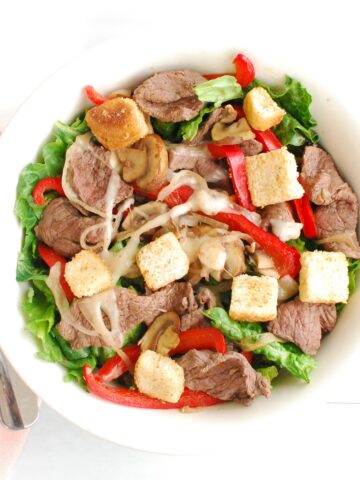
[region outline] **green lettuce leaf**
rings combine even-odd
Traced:
[[[215,107],[219,107],[223,103],[231,100],[238,99],[243,97],[243,92],[241,87],[233,76],[228,75],[224,75],[215,79],[204,82],[194,87],[194,91],[200,101],[214,103]]]
[[[276,126],[273,130],[276,135],[283,144],[285,145],[302,146],[308,141],[312,143],[317,143],[319,139],[317,132],[312,128],[307,129],[302,125],[291,115],[287,113],[280,124]]]
[[[196,117],[188,121],[184,121],[180,123],[179,130],[179,134],[183,140],[187,141],[191,141],[196,135],[200,126],[203,121],[205,116],[215,110],[215,105],[212,106],[204,107],[199,113]]]
[[[278,369],[274,366],[271,366],[267,367],[259,368],[256,370],[260,373],[267,379],[271,382],[274,379],[279,375]]]
[[[309,374],[316,366],[314,358],[305,354],[297,347],[290,343],[285,343],[273,342],[255,350],[254,353],[262,355],[268,360],[289,371],[292,375],[309,383]],[[213,327],[218,328],[230,341],[238,342],[246,337],[252,337],[255,339],[265,330],[261,324],[253,322],[239,322],[232,320],[224,309],[218,308],[214,308],[204,311],[204,315],[209,318]]]
[[[16,274],[17,281],[28,281],[34,279],[40,279],[44,277],[45,273],[42,262],[39,261],[37,250],[37,240],[33,230],[39,221],[45,207],[36,205],[33,200],[32,196],[32,192],[38,181],[45,177],[52,176],[59,176],[62,171],[65,159],[66,150],[74,141],[77,135],[85,133],[88,129],[84,116],[76,119],[71,125],[67,125],[61,122],[57,122],[55,126],[55,136],[54,140],[48,143],[43,147],[42,156],[38,162],[29,164],[23,168],[19,176],[17,188],[17,196],[15,206],[15,213],[24,229],[24,239],[22,249],[19,255]],[[55,194],[49,193],[47,198],[52,198]]]
[[[173,143],[177,143],[181,141],[181,137],[179,134],[179,127],[181,124],[181,122],[173,123],[175,122],[163,122],[159,120],[152,117],[151,122],[155,132],[160,135],[164,139]]]
[[[355,291],[356,290],[357,278],[356,272],[360,269],[360,260],[358,259],[352,259],[348,258],[348,263],[349,291],[349,296],[351,296]],[[337,311],[339,312],[347,305],[344,303],[337,303],[336,306]]]
[[[300,82],[287,75],[286,74],[284,85],[280,87],[271,87],[256,79],[251,86],[260,86],[267,90],[270,95],[287,113],[281,123],[273,129],[280,141],[285,145],[290,145],[298,147],[304,145],[307,141],[313,143],[317,143],[319,139],[318,135],[314,128],[317,124],[310,111],[310,107],[312,98],[310,94]]]

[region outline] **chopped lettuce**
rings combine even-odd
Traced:
[[[274,128],[274,132],[284,145],[301,146],[308,141],[312,143],[317,143],[319,139],[318,135],[314,128],[317,124],[310,111],[310,107],[312,98],[310,94],[300,82],[286,75],[283,87],[273,88],[257,80],[252,83],[252,87],[256,86],[260,86],[266,89],[270,95],[281,107],[285,109],[287,113],[281,123]]]
[[[243,92],[241,87],[237,81],[233,76],[228,75],[224,75],[215,79],[204,82],[194,87],[194,91],[200,101],[214,103],[215,107],[219,107],[223,103],[231,100],[238,99],[243,97]]]
[[[17,197],[15,207],[15,213],[24,229],[25,233],[22,250],[19,256],[16,275],[17,281],[28,281],[32,279],[41,279],[45,273],[38,258],[37,251],[37,241],[33,229],[39,221],[45,206],[37,206],[34,202],[32,196],[32,192],[38,181],[45,177],[52,176],[59,176],[62,171],[65,159],[66,150],[74,141],[77,135],[84,133],[88,130],[84,117],[78,117],[71,125],[67,125],[61,122],[57,122],[55,128],[55,139],[47,144],[43,147],[42,156],[38,162],[29,164],[21,171],[17,187]],[[50,192],[49,196],[54,195]]]
[[[160,135],[164,139],[173,143],[177,143],[181,141],[181,137],[179,135],[179,127],[181,124],[181,122],[173,123],[175,122],[163,122],[157,119],[152,117],[151,122],[155,132]]]
[[[357,278],[356,272],[360,269],[360,260],[358,259],[352,259],[348,258],[348,263],[349,291],[349,296],[350,296],[354,293],[356,288]],[[344,303],[339,303],[337,304],[336,305],[337,311],[339,312],[344,308],[346,304]]]
[[[255,354],[263,355],[266,359],[287,370],[294,376],[303,380],[309,383],[309,374],[316,366],[314,358],[304,353],[296,346],[290,343],[285,343],[273,342],[255,350]],[[256,338],[264,331],[264,327],[260,323],[250,322],[239,322],[232,320],[224,309],[220,308],[213,308],[204,312],[204,315],[209,318],[213,327],[218,328],[230,341],[238,342],[246,337],[251,337]]]
[[[257,371],[262,374],[265,378],[271,382],[272,382],[273,378],[274,380],[279,374],[278,370],[274,365],[266,367],[258,368]]]
[[[202,122],[205,116],[215,110],[215,105],[209,106],[203,108],[196,117],[188,121],[184,121],[180,123],[179,129],[179,133],[182,139],[186,141],[191,141],[195,137]]]
[[[284,117],[281,123],[273,129],[275,134],[284,145],[302,146],[307,141],[313,143],[317,143],[319,139],[317,132],[313,128],[307,129],[297,120],[291,115],[288,112]]]

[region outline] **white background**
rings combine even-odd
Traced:
[[[24,99],[53,71],[88,48],[117,35],[124,25],[154,23],[154,28],[160,28],[164,22],[174,24],[174,36],[189,35],[194,36],[194,49],[198,35],[226,35],[227,29],[240,29],[244,22],[254,23],[253,36],[263,36],[265,42],[272,42],[275,48],[292,47],[294,58],[303,49],[324,64],[324,69],[339,82],[343,82],[347,94],[359,99],[358,62],[359,28],[355,2],[345,1],[340,2],[240,1],[146,1],[72,1],[50,2],[1,0],[0,12],[0,131],[4,127]],[[318,431],[317,425],[309,425],[309,438],[301,447],[291,448],[297,433],[289,426],[282,445],[272,445],[271,432],[266,432],[253,448],[259,452],[258,461],[249,465],[245,458],[232,456],[170,457],[131,451],[98,439],[74,427],[46,407],[42,408],[40,420],[30,433],[27,443],[12,476],[13,480],[84,479],[95,479],[107,477],[141,479],[177,479],[201,477],[220,478],[247,476],[253,478],[333,478],[360,478],[356,466],[358,462],[358,433],[360,426],[360,405],[330,406],[328,432]],[[217,437],[214,430],[214,442],[224,443],[226,439]],[[327,46],[320,57],[318,52],[320,44]],[[132,48],[130,38],[126,48]],[[113,61],[121,62],[121,55]]]

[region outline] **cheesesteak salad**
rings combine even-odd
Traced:
[[[360,248],[356,233],[359,206],[356,195],[340,175],[330,154],[320,147],[315,122],[310,111],[311,96],[300,82],[286,75],[283,86],[271,87],[258,80],[251,60],[239,53],[233,61],[235,73],[205,74],[187,70],[157,72],[130,91],[118,90],[105,97],[88,85],[84,92],[93,105],[69,125],[57,121],[53,139],[43,147],[40,160],[25,167],[20,174],[15,211],[25,231],[17,266],[17,281],[30,283],[22,304],[27,328],[37,340],[39,359],[62,365],[67,371],[65,381],[75,380],[96,396],[126,406],[157,409],[203,407],[233,400],[248,406],[256,396],[269,397],[279,372],[308,383],[322,339],[335,328],[338,315],[355,289],[355,273],[360,265]]]

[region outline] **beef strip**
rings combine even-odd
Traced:
[[[330,242],[324,243],[324,249],[332,251],[341,251],[347,256],[353,258],[360,258],[360,246],[355,232],[357,227],[359,211],[359,204],[355,194],[347,183],[343,181],[336,169],[333,159],[329,154],[320,148],[315,146],[310,146],[305,148],[301,176],[302,183],[307,194],[312,202],[319,206],[315,210],[315,219],[318,229],[318,239],[322,240],[335,235],[341,235],[340,239]]]
[[[198,145],[204,141],[207,138],[210,131],[217,121],[218,122],[222,117],[224,109],[221,107],[214,110],[202,124],[198,131],[196,135],[192,140],[187,143],[190,145]]]
[[[197,309],[182,316],[181,321],[181,332],[193,328],[206,328],[210,326],[208,320],[203,314],[204,309],[213,308],[217,306],[217,300],[213,292],[209,288],[205,287],[200,287],[196,295],[196,300],[199,306]]]
[[[248,139],[250,140],[245,140],[240,143],[239,145],[241,148],[245,156],[252,156],[260,154],[263,150],[262,144],[256,140],[254,139]]]
[[[124,334],[136,325],[143,322],[148,325],[158,316],[164,312],[172,311],[182,316],[197,309],[197,306],[191,284],[184,282],[170,284],[163,288],[149,295],[138,295],[130,289],[124,288],[115,288],[117,302],[119,313],[120,332]],[[92,345],[99,346],[105,346],[101,337],[97,335],[93,336],[88,335],[80,331],[70,324],[65,316],[57,326],[59,332],[65,340],[69,341],[73,349],[81,349]],[[70,308],[70,312],[77,323],[88,329],[93,329],[83,314],[81,308],[81,299],[74,302]],[[123,335],[119,339],[119,349],[121,346]],[[106,316],[104,320],[106,324]]]
[[[219,188],[227,189],[230,184],[229,172],[218,160],[214,160],[210,154],[206,146],[193,146],[182,144],[177,145],[173,145],[168,148],[169,160],[169,168],[174,171],[185,169],[187,170],[191,170],[200,175],[208,182]]]
[[[257,395],[270,396],[270,382],[253,369],[250,364],[244,356],[237,352],[228,352],[224,354],[216,353],[206,350],[191,350],[177,360],[179,365],[183,367],[185,375],[185,385],[190,389],[196,391],[203,391],[217,398],[228,401],[237,400],[246,405],[250,404]]]
[[[283,339],[294,343],[305,353],[311,355],[315,355],[319,349],[322,335],[322,330],[326,331],[330,331],[334,328],[336,321],[336,307],[333,305],[304,303],[298,299],[282,304],[278,307],[277,318],[268,324],[268,330]]]
[[[77,141],[68,149],[66,156],[69,162],[68,175],[68,180],[72,188],[81,200],[88,205],[101,211],[105,211],[106,205],[105,197],[112,172],[111,163],[111,157],[112,153],[101,146],[96,145],[83,139],[78,137]],[[115,201],[116,205],[133,194],[133,188],[124,182],[117,173],[119,180],[119,186]]]
[[[184,70],[157,73],[146,80],[135,89],[133,97],[136,102],[144,112],[157,119],[166,122],[178,122],[194,118],[204,106],[203,102],[199,101],[193,89],[197,85],[206,81],[204,77],[196,72]]]
[[[66,197],[60,197],[51,201],[46,207],[39,223],[35,228],[35,233],[38,239],[53,249],[57,253],[65,257],[71,257],[81,250],[80,239],[82,232],[87,228],[103,221],[104,220],[96,216],[91,216],[85,217],[72,205]],[[90,232],[86,238],[87,243],[91,244],[95,244],[102,240],[103,230],[100,228]]]
[[[260,226],[265,230],[269,230],[271,225],[270,220],[280,220],[286,222],[295,222],[292,212],[291,208],[288,202],[281,202],[273,205],[269,205],[261,210],[261,222]]]

